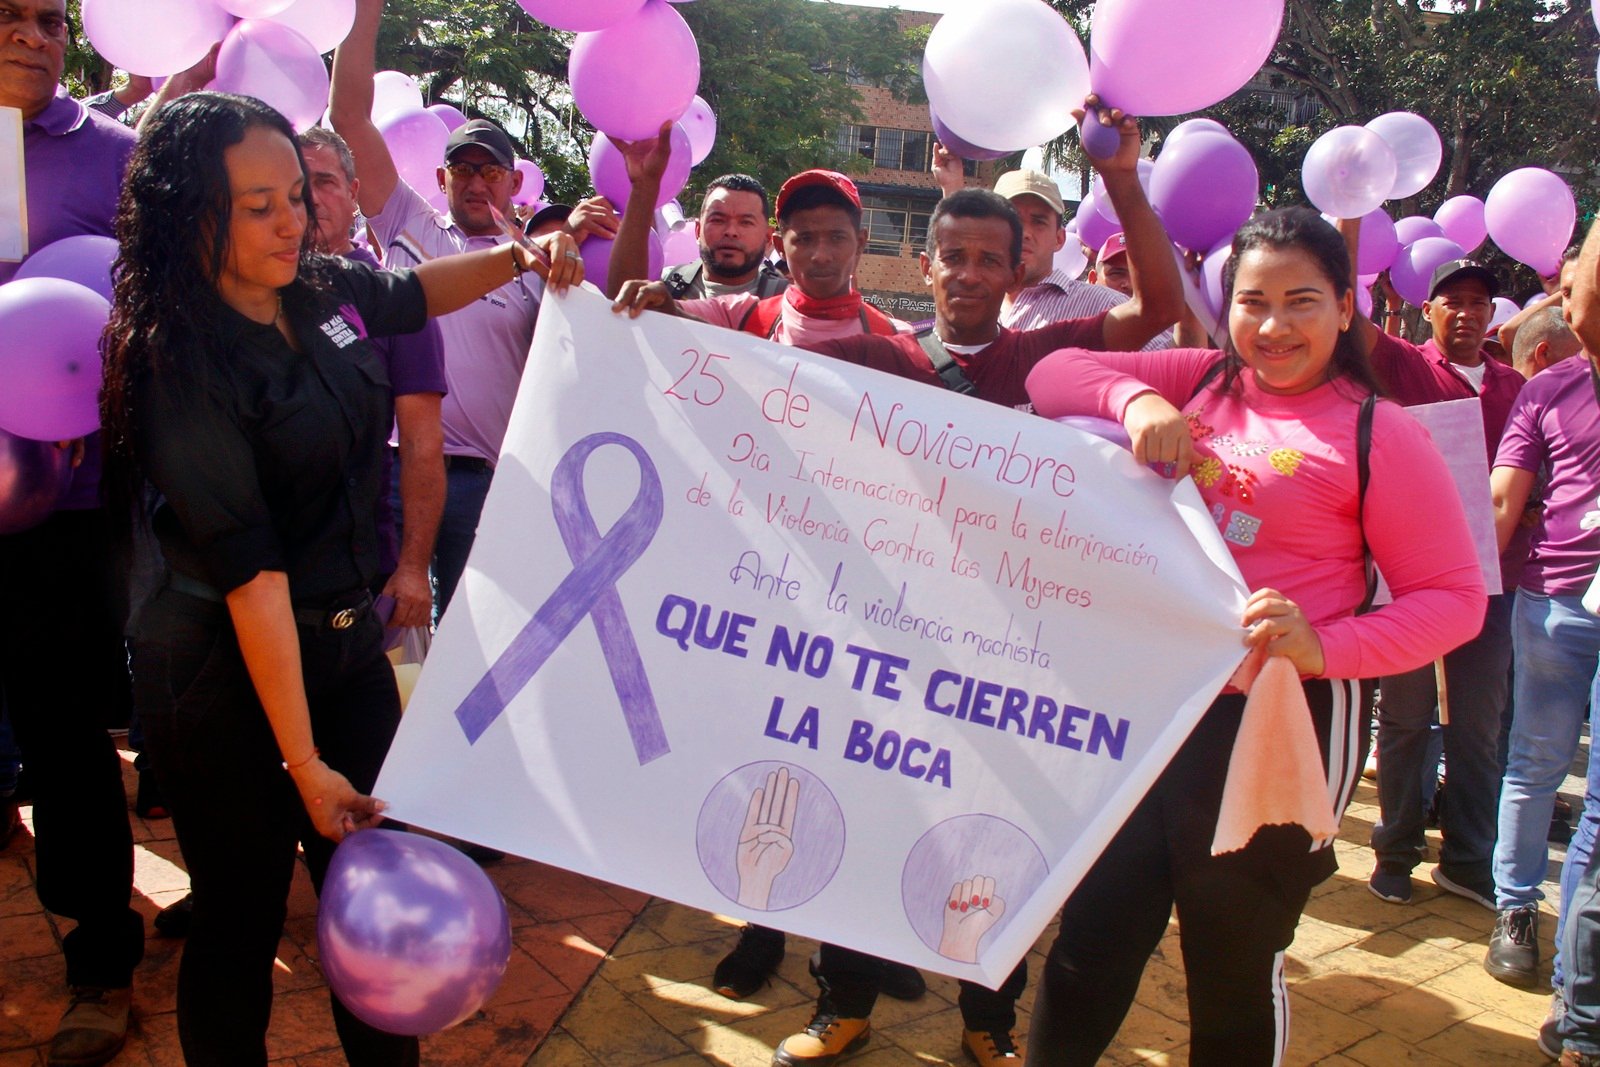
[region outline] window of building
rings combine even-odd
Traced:
[[[914,256],[924,246],[932,208],[928,202],[903,198],[870,196],[863,196],[863,224],[868,234],[866,254],[899,257],[909,252]]]
[[[929,132],[851,124],[842,126],[836,131],[834,148],[841,161],[856,157],[868,159],[877,168],[918,172],[925,172],[931,166],[933,137]],[[975,173],[975,164],[966,160],[965,170],[968,175]]]

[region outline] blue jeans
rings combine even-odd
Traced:
[[[483,505],[493,477],[493,469],[478,469],[452,464],[446,456],[446,500],[432,556],[432,574],[435,591],[434,622],[442,618],[464,571],[475,536]],[[392,472],[391,497],[397,545],[403,542],[403,510],[400,497],[400,463],[394,463]]]
[[[1547,838],[1556,792],[1575,756],[1579,735],[1600,658],[1600,619],[1584,610],[1577,595],[1550,597],[1518,590],[1511,629],[1516,660],[1515,713],[1499,807],[1498,834],[1493,863],[1497,905],[1502,910],[1537,902],[1545,896],[1540,888],[1548,866]],[[1568,857],[1576,855],[1579,845],[1574,841]]]
[[[1564,977],[1555,981],[1566,1005],[1566,1013],[1560,1031],[1565,1042],[1588,1054],[1600,1053],[1600,863],[1591,849],[1570,889],[1564,876],[1562,914],[1564,925],[1557,938],[1558,954],[1568,962]]]
[[[1496,805],[1500,779],[1498,744],[1502,713],[1507,697],[1507,668],[1511,655],[1511,595],[1490,596],[1481,634],[1444,656],[1450,721],[1442,729],[1449,797],[1441,810],[1441,866],[1464,877],[1487,879],[1495,839]],[[1421,771],[1433,771],[1429,758],[1437,700],[1435,669],[1432,665],[1381,680],[1378,708],[1378,783],[1381,817],[1373,832],[1372,843],[1379,860],[1414,867],[1423,850],[1427,799]]]

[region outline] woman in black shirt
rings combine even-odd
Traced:
[[[569,236],[542,239],[553,268],[517,244],[435,260],[410,271],[381,272],[314,254],[307,220],[311,193],[293,130],[279,114],[252,98],[198,92],[167,105],[149,122],[130,165],[116,224],[121,245],[102,404],[112,467],[110,486],[133,501],[146,479],[162,497],[152,521],[170,570],[167,586],[144,607],[132,642],[135,691],[150,754],[170,804],[194,892],[194,914],[179,977],[178,1020],[184,1055],[190,1066],[263,1064],[276,951],[298,842],[319,888],[335,841],[379,819],[382,806],[369,792],[398,721],[398,697],[368,592],[378,561],[375,518],[392,403],[387,374],[364,338],[411,331],[533,269],[558,288],[581,279],[581,263]],[[352,1065],[415,1064],[417,1039],[380,1033],[355,1018],[334,999],[335,1022]]]

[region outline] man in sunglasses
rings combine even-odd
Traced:
[[[353,154],[359,187],[358,199],[388,266],[408,267],[445,255],[494,246],[509,239],[495,217],[512,218],[511,198],[520,188],[523,176],[515,170],[515,151],[510,137],[491,121],[473,120],[453,131],[437,174],[437,189],[415,190],[399,177],[392,157],[371,116],[376,40],[383,13],[383,0],[358,0],[355,25],[335,54],[330,110],[334,129],[344,137]],[[438,612],[442,617],[464,569],[526,360],[543,289],[538,277],[530,273],[510,282],[467,307],[437,319],[442,334],[447,392],[441,406],[446,471],[446,499],[432,560]],[[442,192],[448,211],[439,211],[428,198]]]

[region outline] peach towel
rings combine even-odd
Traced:
[[[1262,826],[1300,824],[1316,839],[1335,836],[1339,823],[1330,799],[1324,766],[1298,673],[1285,657],[1267,657],[1264,664],[1255,652],[1240,665],[1232,684],[1249,693],[1230,760],[1211,853],[1216,856],[1244,848]]]

